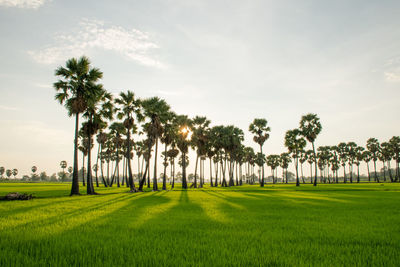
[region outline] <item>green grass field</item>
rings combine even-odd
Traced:
[[[0,197],[9,192],[33,193],[37,198],[27,201],[0,201],[0,266],[130,266],[134,265],[173,266],[193,265],[198,266],[258,266],[400,266],[400,184],[358,184],[320,185],[316,188],[310,185],[303,185],[297,189],[294,185],[268,185],[263,189],[255,185],[229,188],[213,188],[151,192],[130,194],[125,187],[96,189],[100,195],[68,197],[70,184],[31,184],[1,183],[0,188]]]

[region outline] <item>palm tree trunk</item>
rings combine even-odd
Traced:
[[[158,146],[158,137],[156,137],[155,144],[155,150],[154,165],[154,169],[153,186],[153,191],[158,191],[157,176],[157,162]]]
[[[312,145],[314,157],[315,172],[315,176],[314,183],[313,185],[316,186],[317,184],[317,159],[315,149],[314,142],[312,142]]]
[[[186,172],[186,153],[183,152],[182,155],[182,187],[183,189],[187,189]]]
[[[88,155],[87,172],[87,194],[95,194],[92,180],[91,163],[91,145],[92,135],[90,134],[88,134],[89,144],[88,151]]]
[[[360,179],[359,168],[359,163],[357,166],[357,183],[360,183]]]
[[[79,195],[79,188],[78,169],[78,140],[79,120],[79,113],[77,113],[75,117],[75,129],[74,148],[74,154],[73,173],[72,182],[71,191],[70,195]]]
[[[312,163],[310,163],[310,183],[313,184],[313,180],[312,167]]]
[[[166,190],[166,179],[167,163],[167,142],[165,142],[164,158],[164,168],[163,181],[163,185],[162,190]]]
[[[376,168],[376,160],[374,160],[374,169],[375,177],[375,181],[379,183],[379,179],[377,175]]]
[[[83,162],[82,167],[83,165],[82,170],[82,180],[83,186],[87,185],[85,183],[85,167],[84,169],[85,163],[85,157],[84,153],[82,153],[83,155],[83,160],[82,164]]]
[[[262,175],[261,182],[260,186],[263,187],[264,187],[264,163],[262,163]],[[260,145],[260,149],[261,155],[263,155],[262,146],[263,145]]]
[[[194,186],[194,188],[197,188],[197,171],[198,163],[199,155],[197,151],[196,155],[197,153],[196,157],[195,170],[194,179],[194,183],[191,185]]]
[[[127,162],[128,170],[129,182],[130,192],[134,192],[135,190],[135,186],[133,178],[132,168],[131,163],[131,153],[130,136],[130,131],[128,128],[127,139],[128,139],[127,142],[128,150],[127,148],[128,154]]]
[[[302,183],[305,184],[305,181],[303,171],[303,163],[301,163],[301,171]]]
[[[387,161],[388,167],[389,175],[391,182],[394,182],[392,172],[391,171],[390,160]]]
[[[210,163],[210,186],[213,187],[213,183],[212,172],[212,157],[209,157]]]
[[[98,174],[99,164],[98,166],[99,157],[100,149],[100,145],[99,143],[98,148],[96,163],[96,170],[95,175],[96,183],[96,187],[99,187]]]
[[[300,186],[299,176],[298,175],[298,159],[299,158],[295,157],[295,162],[296,176],[296,186]]]
[[[343,180],[345,184],[347,181],[346,176],[345,165],[341,165],[343,166],[344,176],[344,180]]]
[[[368,178],[369,183],[371,180],[370,173],[369,164],[370,163],[366,162],[367,164]]]

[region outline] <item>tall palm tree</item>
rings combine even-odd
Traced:
[[[175,114],[171,112],[169,116],[168,121],[165,122],[164,126],[164,130],[162,135],[160,139],[161,143],[163,143],[165,147],[164,148],[164,159],[163,166],[164,164],[163,181],[163,185],[162,190],[166,190],[166,169],[168,165],[168,146],[174,143],[176,139],[176,135],[178,131],[177,126],[174,122]]]
[[[251,124],[249,126],[249,131],[254,134],[253,140],[260,146],[260,153],[263,154],[262,149],[262,147],[265,142],[269,137],[270,128],[267,124],[267,120],[262,118],[255,118]],[[264,185],[264,165],[262,165],[262,177],[260,186],[263,187]]]
[[[314,151],[312,150],[308,150],[305,152],[307,159],[308,164],[309,162],[310,168],[310,182],[312,185],[313,181],[312,164],[314,164],[316,160],[315,159]]]
[[[364,151],[363,151],[362,155],[363,161],[367,164],[368,180],[370,183],[370,175],[369,162],[371,161],[372,157],[372,153],[370,151],[366,150]]]
[[[366,148],[367,146],[368,151],[370,151],[372,156],[372,160],[374,161],[374,171],[375,181],[379,183],[379,179],[377,175],[376,168],[376,161],[378,160],[378,156],[380,151],[380,146],[379,141],[375,138],[369,138],[367,141]]]
[[[92,68],[90,65],[90,60],[84,56],[79,59],[71,58],[66,63],[66,67],[59,66],[55,71],[55,75],[59,77],[59,80],[53,85],[57,92],[55,98],[60,104],[64,104],[68,112],[68,116],[75,116],[75,126],[74,149],[74,165],[71,191],[71,195],[79,195],[78,168],[78,142],[79,120],[79,115],[86,110],[88,104],[88,100],[92,98],[96,90],[96,84],[103,74],[98,68]]]
[[[287,171],[290,161],[291,163],[291,158],[289,153],[285,152],[284,152],[280,154],[280,166],[285,172],[285,183],[288,183],[288,169]],[[282,182],[284,182],[284,177],[282,177]]]
[[[354,142],[349,142],[347,143],[348,155],[348,160],[350,176],[350,183],[353,183],[353,166],[355,162],[356,158],[356,152],[357,144]]]
[[[188,150],[191,138],[192,133],[191,129],[192,121],[185,115],[179,115],[175,117],[175,122],[178,126],[179,131],[177,135],[177,146],[181,152],[182,154],[182,187],[183,189],[187,189],[186,170],[186,155],[188,152]]]
[[[8,169],[6,171],[6,175],[9,179],[12,174],[12,170]]]
[[[143,111],[146,117],[150,119],[148,127],[147,126],[148,135],[150,135],[154,141],[155,145],[154,167],[153,184],[153,190],[156,191],[158,190],[157,179],[157,163],[158,143],[158,139],[161,137],[164,130],[163,126],[168,120],[170,116],[170,106],[166,102],[166,101],[157,97],[153,97],[146,99],[142,100]]]
[[[320,120],[316,114],[308,113],[310,114],[303,115],[300,122],[300,129],[302,133],[302,134],[312,145],[314,157],[315,171],[314,187],[315,186],[317,185],[317,167],[316,160],[317,160],[314,143],[318,135],[321,131],[322,130],[322,126],[320,122]]]
[[[111,180],[110,187],[112,187],[114,180],[115,177],[117,182],[117,187],[120,187],[120,181],[119,179],[120,173],[119,171],[121,146],[124,144],[124,139],[123,141],[122,135],[126,135],[126,129],[122,122],[115,122],[110,125],[109,130],[110,128],[110,134],[113,136],[112,141],[114,144],[116,153],[115,156],[116,161],[115,166],[115,170]]]
[[[192,126],[193,132],[191,140],[191,144],[193,149],[195,149],[196,153],[195,171],[194,176],[194,182],[193,184],[194,188],[197,188],[197,170],[198,162],[199,158],[205,155],[206,155],[207,151],[206,152],[207,137],[206,133],[207,133],[210,122],[206,117],[197,116],[192,119]]]
[[[400,136],[393,136],[389,141],[389,143],[393,152],[393,156],[396,162],[396,181],[398,180],[400,183],[400,172],[399,168],[400,154]]]
[[[390,163],[394,156],[394,153],[391,144],[388,142],[383,142],[381,145],[381,152],[379,153],[380,157],[378,156],[383,163],[384,177],[384,181],[386,181],[385,168],[385,164],[386,162],[389,174],[389,175],[391,182],[394,182],[393,177],[391,170],[391,166]]]
[[[357,146],[355,150],[355,163],[357,167],[357,183],[360,183],[360,178],[359,167],[362,160],[363,162],[363,152],[365,149],[363,147],[359,146]]]
[[[105,119],[109,120],[112,119],[113,110],[112,99],[112,95],[103,89],[102,85],[98,84],[93,86],[94,87],[92,96],[87,102],[87,107],[82,116],[87,119],[83,124],[83,128],[85,132],[88,139],[89,144],[92,144],[94,139],[93,137],[100,129],[104,129],[106,124]],[[95,194],[92,178],[91,154],[92,146],[88,146],[87,169],[87,194]]]
[[[128,183],[130,187],[130,192],[135,192],[135,185],[133,180],[133,176],[131,162],[131,147],[132,149],[131,142],[131,132],[137,130],[137,126],[133,123],[135,115],[138,121],[142,121],[143,117],[141,113],[141,104],[139,100],[135,99],[134,93],[128,90],[127,93],[121,92],[119,98],[115,99],[115,103],[119,105],[120,109],[118,115],[118,119],[124,119],[123,124],[126,129],[127,138],[126,147],[128,158],[127,157],[128,172],[129,182]]]
[[[276,180],[274,174],[275,170],[280,164],[280,157],[281,156],[272,154],[267,156],[266,161],[267,167],[268,165],[271,169],[272,174],[272,178],[274,185],[276,182]]]
[[[346,171],[345,167],[348,160],[348,148],[346,143],[342,142],[340,143],[339,143],[337,147],[338,151],[339,159],[343,168],[344,175],[343,178],[343,182],[346,183],[347,181],[346,175]]]
[[[292,155],[294,161],[296,173],[296,186],[300,186],[298,171],[298,160],[300,152],[301,151],[305,149],[306,143],[305,139],[301,136],[301,131],[298,129],[294,129],[292,130],[288,130],[285,135],[285,145],[288,149],[289,151]]]

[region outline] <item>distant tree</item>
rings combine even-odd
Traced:
[[[369,162],[371,161],[372,157],[372,153],[370,151],[366,150],[362,152],[363,161],[367,164],[368,178],[369,183],[370,181],[370,175]]]
[[[285,146],[288,148],[289,152],[292,156],[294,161],[296,172],[296,186],[300,185],[298,173],[298,159],[300,155],[300,151],[303,151],[306,145],[306,141],[305,140],[301,135],[301,131],[298,129],[294,129],[292,130],[288,130],[285,135]]]
[[[2,179],[5,172],[5,168],[4,167],[0,167],[0,176]]]
[[[60,162],[60,166],[63,170],[63,175],[61,180],[64,181],[65,179],[65,168],[67,168],[67,162],[64,160]]]
[[[276,155],[272,154],[267,156],[266,161],[267,167],[268,165],[271,169],[272,174],[272,178],[274,185],[276,182],[276,181],[274,173],[276,168],[279,167],[280,163],[279,161],[280,159],[279,155]]]
[[[399,180],[400,182],[400,172],[399,168],[400,156],[400,136],[393,136],[389,141],[390,146],[393,153],[393,157],[396,162],[396,181]]]
[[[310,113],[303,116],[302,117],[300,123],[300,129],[302,134],[312,145],[314,157],[315,173],[314,186],[318,185],[317,184],[317,166],[316,159],[317,161],[314,142],[321,131],[322,130],[322,126],[320,122],[320,120],[316,114],[315,114]]]
[[[376,162],[378,159],[379,154],[380,150],[380,146],[379,141],[375,138],[369,138],[366,145],[367,149],[371,152],[371,157],[374,163],[374,173],[375,181],[379,183],[379,179],[377,175],[376,168]]]
[[[344,175],[343,178],[343,182],[345,183],[347,182],[346,175],[346,169],[345,167],[348,160],[348,151],[347,144],[343,142],[340,142],[337,147],[338,151],[339,159],[343,168]]]
[[[15,167],[12,171],[12,173],[14,177],[15,180],[17,173],[18,175],[18,171]]]
[[[269,136],[270,136],[269,133],[271,130],[269,126],[267,126],[267,120],[263,118],[255,118],[251,124],[249,126],[249,131],[254,134],[253,140],[260,146],[260,153],[263,154],[262,147],[266,140],[268,140]],[[262,177],[260,185],[262,188],[264,185],[264,163],[262,166]]]
[[[49,179],[49,178],[44,170],[43,172],[41,172],[39,176],[41,181],[48,181]]]
[[[280,154],[280,166],[285,172],[285,182],[288,183],[288,169],[287,171],[290,161],[291,163],[291,158],[289,153],[285,152]],[[284,178],[282,176],[282,182],[284,182]]]
[[[9,179],[12,174],[12,170],[8,169],[7,168],[6,173],[6,174]]]

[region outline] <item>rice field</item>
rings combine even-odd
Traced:
[[[182,191],[179,187],[169,191],[129,193],[126,187],[96,188],[99,195],[91,196],[86,195],[69,197],[70,184],[45,183],[1,183],[0,188],[0,197],[9,192],[33,193],[37,198],[26,201],[0,201],[0,266],[184,266],[252,266],[256,265],[271,266],[398,266],[400,261],[400,184],[362,184],[302,185],[298,188],[292,184],[286,185],[268,185],[264,188],[248,185],[242,187],[191,189]]]

